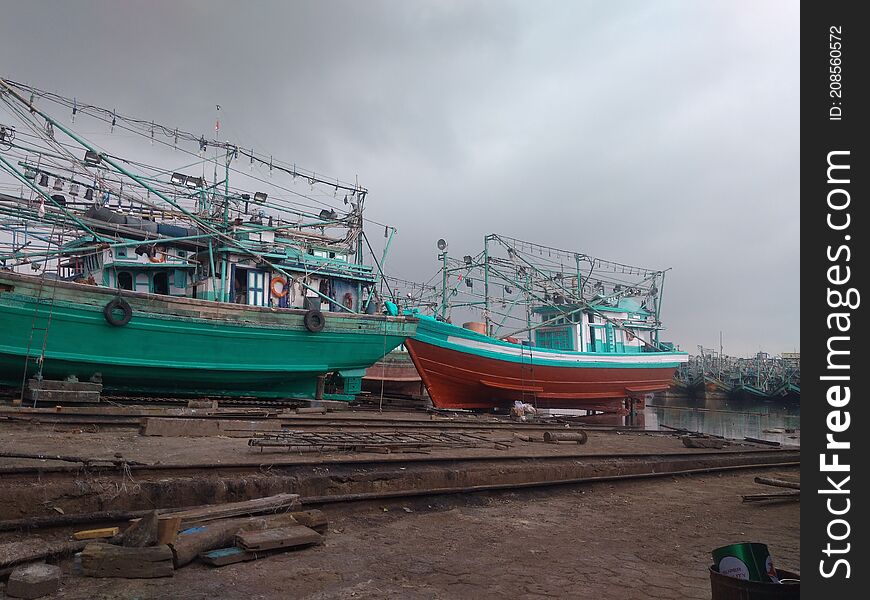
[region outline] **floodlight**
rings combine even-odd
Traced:
[[[437,246],[438,250],[443,251],[444,251],[448,248],[448,244],[446,240],[442,238],[437,241]]]

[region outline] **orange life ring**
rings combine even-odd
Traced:
[[[278,298],[283,298],[288,294],[289,290],[286,279],[280,276],[272,277],[270,284],[271,290],[272,295]],[[281,292],[276,291],[276,283],[281,283],[282,287]]]

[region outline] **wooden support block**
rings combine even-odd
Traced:
[[[143,548],[130,548],[101,543],[89,543],[81,553],[81,562],[84,575],[96,577],[151,578],[173,576],[174,572],[172,557],[172,550],[166,545]]]
[[[13,598],[36,599],[57,592],[60,586],[61,578],[61,569],[57,566],[37,563],[18,567],[11,572],[6,588],[6,595]]]
[[[322,535],[309,528],[301,525],[293,525],[261,531],[245,531],[236,535],[236,543],[247,551],[256,551],[290,548],[321,543]]]
[[[160,544],[170,544],[174,542],[181,527],[181,517],[168,516],[164,518],[160,518],[158,522],[157,543]]]
[[[107,528],[104,528],[85,530],[74,532],[73,537],[76,540],[83,540],[105,538],[109,538],[118,534],[120,530],[119,527],[111,527]]]
[[[310,510],[292,512],[290,514],[299,524],[310,528],[320,533],[324,533],[328,527],[328,519],[323,511],[315,509]]]
[[[218,400],[202,399],[192,399],[188,401],[187,407],[194,409],[218,409]]]
[[[179,437],[208,437],[221,435],[219,419],[166,418],[159,418],[147,417],[142,420],[141,435],[148,436]]]
[[[134,521],[123,533],[121,539],[121,545],[128,547],[144,547],[151,546],[157,543],[158,539],[158,514],[156,510],[152,511],[142,518]]]
[[[256,553],[250,552],[238,547],[232,547],[216,549],[199,555],[200,560],[209,565],[217,567],[253,560],[259,557]]]

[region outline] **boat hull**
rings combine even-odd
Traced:
[[[393,397],[403,397],[421,399],[425,397],[425,389],[419,372],[407,352],[393,351],[368,368],[362,382],[362,389],[376,396],[382,393],[386,396]]]
[[[647,394],[666,390],[679,363],[686,360],[684,353],[599,354],[591,353],[566,353],[526,347],[501,341],[427,318],[421,318],[416,337],[405,342],[435,407],[449,409],[481,409],[508,408],[515,401],[529,402],[540,408],[584,409],[613,411],[621,409],[626,398],[641,398]]]
[[[37,277],[0,272],[0,381],[7,386],[22,385],[25,361],[29,363],[28,378],[37,370],[33,360],[24,361],[32,334],[30,357],[41,354],[44,327],[47,331],[43,376],[49,380],[74,376],[83,381],[100,378],[106,391],[149,395],[192,396],[312,397],[318,376],[331,372],[360,373],[415,332],[415,319],[378,316],[326,313],[324,330],[314,333],[304,328],[304,310],[253,307],[117,290],[63,282],[46,282],[41,294]],[[129,303],[134,313],[129,323],[119,327],[108,324],[102,309],[113,298],[120,296]]]

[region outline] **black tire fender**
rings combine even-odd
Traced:
[[[325,325],[325,317],[320,310],[312,309],[305,313],[303,320],[305,327],[309,332],[316,333],[322,331]]]
[[[122,297],[116,297],[106,304],[103,310],[104,317],[109,324],[116,327],[121,327],[129,323],[132,317],[132,309],[129,304]],[[119,310],[123,312],[119,317],[115,312]]]

